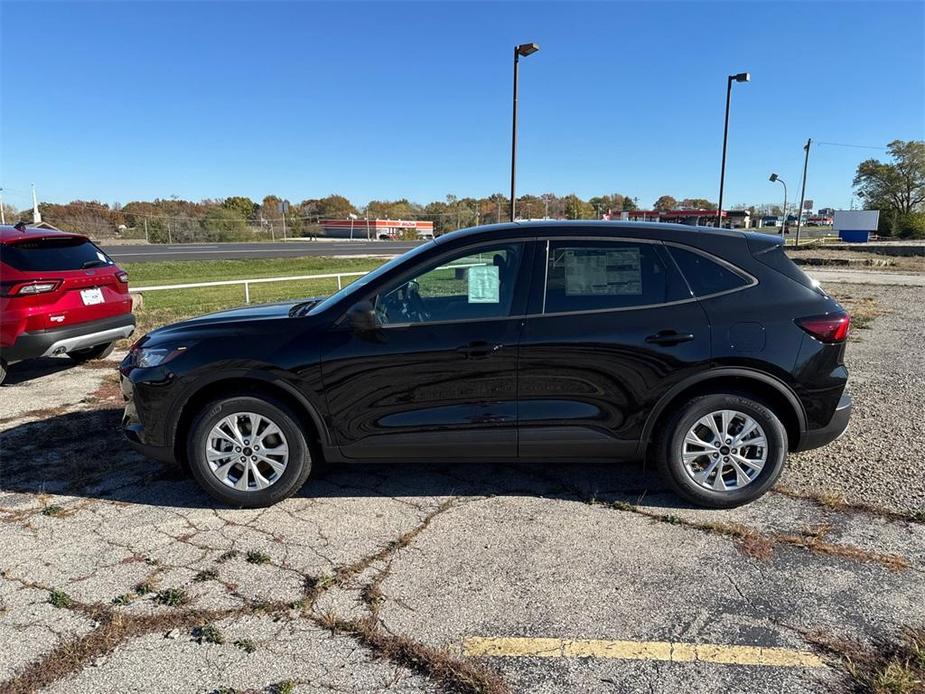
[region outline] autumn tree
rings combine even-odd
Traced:
[[[672,210],[677,209],[678,205],[678,201],[670,195],[663,195],[658,198],[654,204],[654,210],[665,212]]]
[[[896,140],[887,145],[892,161],[886,163],[872,158],[859,164],[853,184],[859,196],[867,208],[881,210],[881,232],[894,233],[904,236],[925,236],[925,160],[925,141],[906,141]]]

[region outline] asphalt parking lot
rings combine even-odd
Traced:
[[[121,411],[114,361],[73,368],[65,358],[14,365],[0,394],[0,692],[369,692],[684,692],[831,691],[849,687],[843,654],[897,639],[902,629],[925,627],[925,349],[925,303],[921,286],[826,285],[835,296],[874,307],[866,328],[857,330],[847,352],[856,412],[846,435],[827,448],[794,456],[778,488],[749,506],[729,511],[702,511],[679,502],[641,465],[321,466],[297,496],[267,510],[230,510],[217,507],[183,472],[131,453],[118,430]]]

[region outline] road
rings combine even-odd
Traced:
[[[872,270],[820,269],[806,270],[810,276],[824,284],[830,283],[859,284],[896,286],[925,286],[925,274],[889,272]]]
[[[160,261],[271,258],[315,256],[391,256],[398,255],[420,244],[416,241],[344,241],[269,242],[247,243],[111,245],[101,244],[101,248],[116,261],[129,263]]]

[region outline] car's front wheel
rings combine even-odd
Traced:
[[[784,467],[788,443],[786,430],[779,418],[769,407],[751,397],[735,394],[708,394],[691,399],[669,417],[660,435],[657,448],[657,460],[662,476],[679,495],[698,505],[715,508],[730,508],[750,502],[764,494],[776,482]]]
[[[245,396],[236,396],[216,400],[203,407],[192,423],[187,444],[187,456],[193,476],[209,494],[223,503],[236,507],[263,507],[271,505],[297,492],[305,482],[311,470],[310,448],[296,415],[283,404],[268,398]]]

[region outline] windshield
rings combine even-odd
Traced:
[[[325,311],[330,307],[338,303],[346,297],[356,292],[360,292],[363,288],[406,261],[416,257],[430,249],[436,244],[433,240],[395,257],[382,265],[339,290],[311,308],[307,315],[316,315]]]
[[[62,237],[41,237],[22,241],[17,243],[0,245],[0,258],[5,263],[19,270],[37,272],[78,270],[86,268],[113,265],[112,260],[85,238],[60,236]]]

